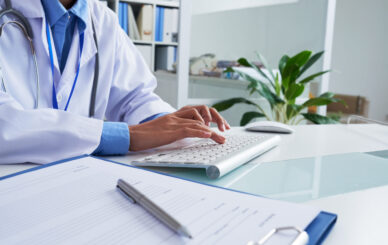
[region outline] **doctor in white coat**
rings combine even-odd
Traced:
[[[203,106],[188,106],[177,111],[153,93],[157,82],[147,67],[140,54],[126,34],[119,26],[117,17],[113,12],[96,0],[11,0],[12,7],[22,13],[31,25],[34,37],[33,42],[36,52],[40,82],[38,92],[35,77],[35,69],[29,45],[22,32],[12,24],[4,26],[0,39],[0,77],[2,86],[0,86],[0,163],[14,163],[33,162],[42,164],[84,154],[125,154],[128,150],[135,151],[142,150],[170,143],[186,137],[211,138],[220,144],[226,140],[208,127],[211,122],[215,122],[222,131],[229,128],[228,124],[214,109]],[[96,75],[95,68],[98,59],[98,82],[93,116],[89,117],[93,82]],[[13,20],[15,16],[5,15],[0,20],[0,24]],[[6,8],[4,0],[0,0],[0,9]]]

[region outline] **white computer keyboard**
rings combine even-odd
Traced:
[[[223,144],[218,144],[208,139],[199,141],[192,145],[176,150],[164,151],[138,159],[132,162],[134,165],[141,166],[174,167],[199,168],[205,168],[208,177],[213,179],[221,176],[227,173],[278,145],[280,141],[280,136],[274,135],[251,133],[253,134],[243,134],[225,135],[227,141]]]

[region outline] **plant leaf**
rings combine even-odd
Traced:
[[[320,51],[322,52],[319,52],[313,55],[302,68],[298,76],[299,77],[309,68],[323,55],[324,51]]]
[[[277,72],[275,79],[275,92],[277,96],[280,96],[281,86],[279,80],[279,75]]]
[[[298,115],[298,114],[302,108],[300,105],[293,104],[289,104],[287,105],[286,114],[288,119],[290,119],[297,115]]]
[[[294,64],[300,68],[301,67],[306,64],[306,63],[309,59],[312,53],[311,51],[305,50],[292,57],[288,60],[287,65],[289,65]]]
[[[335,96],[335,94],[331,92],[327,92],[325,93],[320,95],[319,97],[324,98],[333,98],[333,101],[331,102],[336,103],[338,103],[336,102],[343,104],[346,108],[347,106],[347,105],[345,101],[341,99],[337,98],[334,98]]]
[[[337,124],[340,123],[332,118],[326,117],[321,115],[310,113],[302,113],[302,116],[306,119],[316,124]]]
[[[336,95],[335,94],[331,92],[327,92],[325,93],[320,95],[319,97],[324,98],[332,98]]]
[[[307,77],[298,83],[305,84],[311,81],[317,77],[318,77],[330,71],[331,70],[326,70],[328,71],[324,71],[316,73]]]
[[[261,69],[262,68],[257,67],[256,65],[244,58],[240,58],[238,61],[239,64],[245,66],[250,67],[254,69],[256,71],[261,75],[267,79],[274,88],[274,81],[269,78]]]
[[[237,98],[234,98],[222,101],[217,103],[212,106],[213,107],[217,110],[220,111],[224,111],[228,109],[234,105],[239,103],[243,103],[251,105],[258,107],[259,106],[255,103],[251,101],[241,97]]]
[[[267,61],[264,56],[257,52],[256,51],[256,55],[257,55],[259,60],[268,71],[270,74],[272,78],[272,81],[276,80],[275,79],[275,77],[273,73],[271,68],[269,66]]]
[[[291,83],[286,91],[285,96],[287,99],[288,100],[293,100],[299,96],[303,93],[304,89],[305,88],[303,84]]]
[[[280,59],[279,64],[279,70],[282,75],[284,70],[284,69],[286,66],[287,62],[290,58],[289,56],[285,55]]]
[[[271,106],[271,108],[275,105],[280,103],[284,103],[284,101],[269,89],[269,87],[263,82],[252,77],[244,72],[236,70],[235,72],[239,74],[243,79],[252,83],[256,82],[258,85],[256,91],[269,102]]]
[[[298,76],[299,72],[299,66],[298,66],[295,64],[287,64],[282,74],[282,85],[286,87],[288,87],[288,85],[295,82]]]
[[[231,72],[235,72],[235,70],[231,67],[226,68],[223,72],[226,73]]]
[[[305,102],[302,106],[305,108],[305,107],[314,106],[320,106],[327,105],[334,102],[338,102],[341,100],[334,98],[317,97],[315,98],[309,99],[309,100]]]
[[[255,118],[264,117],[265,117],[265,115],[261,113],[255,111],[252,111],[244,113],[240,122],[240,126],[244,126],[249,123],[249,122]]]
[[[236,61],[241,65],[247,67],[251,67],[251,65],[248,61],[247,59],[242,57],[243,58],[240,58]]]

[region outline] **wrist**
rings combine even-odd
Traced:
[[[134,125],[132,126],[128,126],[130,142],[129,145],[129,151],[139,151],[140,149],[138,145],[137,145],[139,142],[139,140],[137,140],[138,136],[138,129],[139,125]]]

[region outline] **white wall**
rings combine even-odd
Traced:
[[[366,96],[370,101],[369,117],[380,120],[386,120],[388,113],[388,0],[337,0],[336,20],[335,24],[333,48],[332,67],[334,71],[331,76],[330,85],[329,89],[334,92],[348,94]]]
[[[288,3],[294,3],[299,0],[237,0],[239,1],[233,0],[195,0],[195,4],[193,6],[192,12],[194,15],[210,13],[226,11],[246,8],[259,7],[271,5],[281,4]]]
[[[215,53],[218,59],[227,59],[231,60],[243,57],[256,60],[255,52],[257,51],[263,54],[269,61],[271,65],[277,67],[278,61],[282,55],[287,54],[293,55],[304,49],[309,49],[316,52],[323,50],[324,46],[327,0],[300,0],[296,3],[291,3],[279,5],[233,10],[208,14],[194,15],[192,19],[191,40],[191,56],[197,56],[207,53]],[[193,1],[193,9],[201,2]],[[207,0],[212,2],[216,0]]]

